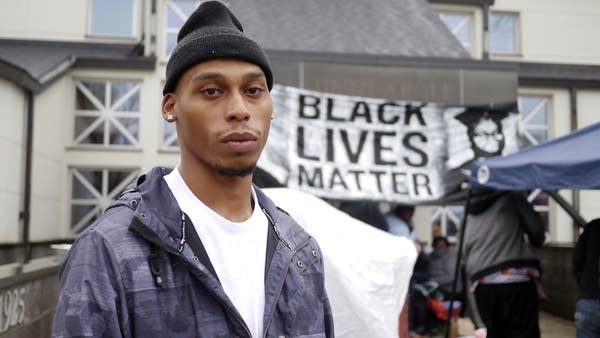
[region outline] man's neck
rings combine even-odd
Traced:
[[[230,177],[219,174],[215,169],[202,166],[185,165],[183,162],[179,167],[180,173],[185,183],[198,199],[214,211],[232,222],[241,222],[246,220],[251,216],[253,211],[252,204],[252,175],[241,177],[238,176]]]

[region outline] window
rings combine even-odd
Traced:
[[[548,122],[550,98],[546,96],[534,95],[519,95],[518,100],[519,112],[520,116],[519,127],[520,133],[525,142],[521,147],[525,147],[548,141]],[[548,230],[549,218],[549,198],[547,194],[538,189],[536,189],[529,194],[528,199],[544,220],[547,231]]]
[[[136,179],[138,175],[138,171],[129,169],[95,169],[71,168],[70,173],[72,186],[71,190],[71,228],[75,234],[81,231],[96,219],[123,190],[128,185]]]
[[[545,96],[521,95],[518,99],[519,110],[520,114],[520,130],[521,134],[527,143],[522,146],[529,146],[544,142],[548,139],[548,130],[549,98]]]
[[[134,8],[134,4],[135,0],[91,0],[89,32],[92,35],[116,37],[132,37],[135,33],[134,17],[135,13]]]
[[[131,81],[109,81],[82,80],[75,81],[76,93],[74,135],[74,145],[80,145],[117,146],[130,147],[139,145],[140,90],[141,83]]]
[[[464,214],[464,206],[442,206],[437,208],[436,208],[431,217],[432,227],[432,239],[437,236],[445,236],[452,243],[456,242],[459,236],[458,231],[461,225],[462,218]]]
[[[518,15],[514,13],[491,13],[490,20],[490,52],[497,54],[517,54],[519,51],[518,44]]]
[[[179,150],[179,145],[176,130],[176,124],[163,121],[163,131],[162,148],[169,150]]]
[[[449,12],[440,11],[439,14],[440,19],[444,22],[447,27],[466,50],[471,54],[473,53],[473,39],[472,34],[473,16],[469,13],[453,12],[447,11]]]
[[[165,57],[169,56],[175,47],[177,40],[177,35],[182,25],[202,1],[196,0],[168,0],[165,5],[166,26],[165,33],[166,31],[165,44]]]

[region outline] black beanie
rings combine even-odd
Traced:
[[[241,24],[227,6],[218,1],[208,1],[201,4],[190,16],[180,29],[177,38],[177,44],[170,57],[166,67],[166,80],[163,90],[163,95],[174,91],[180,77],[190,68],[201,62],[213,59],[224,58],[240,59],[255,64],[261,68],[265,74],[269,91],[273,85],[273,77],[267,56],[262,47],[245,35]]]

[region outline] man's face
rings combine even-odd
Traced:
[[[193,161],[202,166],[211,168],[224,176],[245,176],[251,173],[267,140],[273,108],[272,100],[263,71],[256,65],[242,61],[230,59],[217,59],[201,63],[187,70],[179,80],[175,93],[166,95],[163,100],[163,112],[173,112],[176,121],[178,137],[180,144],[182,161]]]

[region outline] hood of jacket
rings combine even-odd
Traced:
[[[486,189],[484,190],[479,190],[471,199],[469,206],[468,213],[476,215],[481,213],[488,209],[488,208],[502,196],[508,192],[503,191],[499,191]]]
[[[132,224],[136,225],[134,230],[141,233],[145,238],[156,243],[161,243],[172,251],[177,251],[181,252],[186,241],[185,233],[182,221],[184,214],[179,207],[175,198],[163,177],[169,173],[172,169],[161,167],[156,167],[146,174],[139,177],[135,183],[126,189],[110,208],[125,204],[135,207]],[[288,214],[273,203],[258,187],[254,186],[256,192],[258,205],[266,215],[280,240],[292,251],[307,241],[310,236],[299,227],[289,226],[290,222],[280,221],[285,217],[289,218]]]

